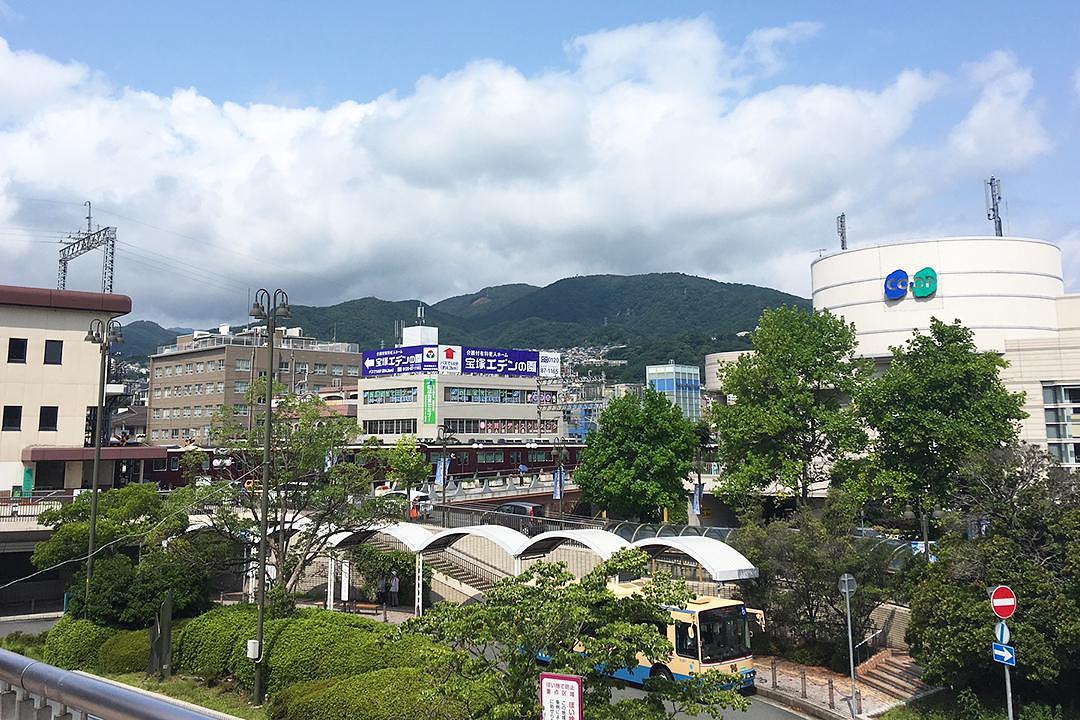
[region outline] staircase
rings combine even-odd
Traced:
[[[857,667],[856,674],[860,684],[872,688],[880,693],[899,701],[907,701],[931,688],[922,681],[922,670],[913,660],[907,652],[885,649]]]
[[[494,587],[494,583],[490,577],[486,577],[464,563],[451,556],[442,553],[429,556],[425,556],[424,563],[432,569],[480,592],[485,593]]]

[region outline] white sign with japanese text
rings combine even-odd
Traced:
[[[549,673],[541,673],[540,691],[542,710],[542,720],[582,720],[583,681],[581,676]]]

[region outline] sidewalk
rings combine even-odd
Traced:
[[[756,683],[762,695],[790,705],[804,712],[826,720],[837,720],[850,717],[848,706],[844,698],[850,695],[850,677],[821,667],[800,665],[783,659],[766,656],[756,656],[753,663],[757,672]],[[868,718],[895,705],[895,700],[883,695],[872,688],[858,686],[862,699],[862,711],[859,717]],[[831,702],[829,688],[830,679],[833,687]],[[772,669],[774,660],[776,669],[775,683]],[[803,676],[805,672],[805,695],[803,687]]]

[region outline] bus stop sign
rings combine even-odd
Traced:
[[[999,618],[1003,620],[1009,619],[1015,613],[1017,606],[1017,598],[1015,593],[1009,586],[1003,585],[999,585],[993,589],[990,596],[992,611]]]

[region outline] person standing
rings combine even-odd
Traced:
[[[377,581],[376,590],[376,595],[377,603],[381,604],[385,604],[386,600],[387,586],[387,582],[385,576],[380,574]]]
[[[390,605],[396,607],[399,605],[398,601],[400,585],[400,581],[396,570],[393,570],[391,575],[389,587]]]

